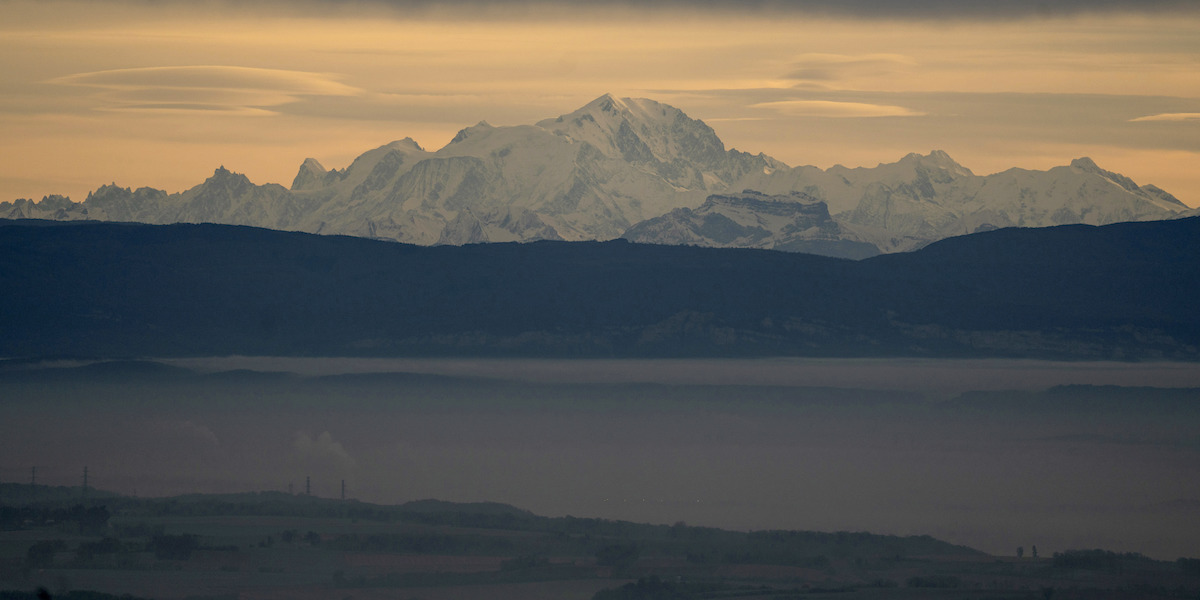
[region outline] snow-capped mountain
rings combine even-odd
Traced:
[[[1038,227],[1077,223],[1100,225],[1118,222],[1165,219],[1190,209],[1183,203],[1154,185],[1140,186],[1125,176],[1101,169],[1090,158],[1080,158],[1065,166],[1043,171],[1013,169],[987,176],[977,176],[944,153],[936,150],[927,155],[909,154],[899,161],[870,168],[849,168],[837,166],[824,170],[809,166],[776,170],[769,174],[747,176],[739,185],[773,195],[798,190],[827,203],[833,219],[854,232],[858,240],[875,244],[883,252],[911,250],[948,237],[1009,226]]]
[[[571,113],[530,126],[494,127],[484,122],[461,130],[444,148],[430,154],[409,140],[365,153],[343,172],[325,172],[313,159],[305,162],[292,185],[293,196],[313,198],[320,207],[299,230],[388,238],[420,244],[455,244],[496,241],[615,239],[631,225],[679,207],[701,203],[708,189],[703,182],[733,177],[746,170],[776,164],[775,160],[727,150],[709,127],[676,109],[648,100],[621,100],[606,95]],[[689,153],[703,157],[689,162]]]
[[[221,166],[202,184],[176,195],[153,189],[103,185],[78,204],[60,196],[0,203],[0,217],[129,221],[152,223],[207,222],[388,239],[425,245],[549,239],[587,240],[625,237],[645,242],[772,248],[849,256],[914,249],[941,238],[997,227],[1111,222],[1171,218],[1189,208],[1155,186],[1140,186],[1083,158],[1048,171],[1012,170],[984,177],[975,175],[942,152],[909,155],[895,163],[869,168],[792,168],[768,156],[728,149],[710,127],[673,107],[651,100],[603,96],[575,111],[531,125],[495,127],[483,122],[462,130],[444,147],[431,153],[408,138],[367,151],[343,169],[328,169],[312,158],[303,161],[289,188],[274,184],[257,185]]]

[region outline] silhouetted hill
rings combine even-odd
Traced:
[[[977,331],[1142,330],[1141,335],[1182,335],[1194,344],[1197,322],[1190,307],[1200,287],[1199,222],[1189,219],[1141,227],[1131,222],[1101,227],[1071,225],[1042,229],[1012,228],[943,240],[915,253],[881,256],[863,263],[873,278],[896,287],[890,309],[895,311],[897,320],[913,323],[936,323],[946,328]]]
[[[984,552],[965,546],[953,544],[925,535],[885,535],[862,532],[829,532],[781,530],[742,532],[706,527],[690,527],[679,521],[674,526],[595,518],[547,517],[511,505],[495,502],[453,502],[430,499],[388,505],[268,491],[222,494],[191,494],[158,498],[137,498],[107,493],[102,496],[104,509],[117,516],[162,519],[225,516],[316,518],[348,518],[382,523],[439,526],[438,532],[393,529],[393,535],[373,537],[375,543],[396,543],[425,542],[422,547],[404,548],[414,554],[429,553],[433,542],[440,542],[442,548],[461,548],[466,544],[445,542],[470,542],[478,539],[478,530],[537,533],[550,535],[522,537],[531,543],[557,545],[559,552],[579,544],[587,554],[594,553],[596,544],[634,543],[659,556],[705,555],[703,562],[714,564],[803,564],[817,555],[886,558],[942,556],[984,557]],[[48,516],[67,509],[77,515],[83,508],[76,499],[48,494],[38,500],[8,503],[40,510]],[[10,530],[37,529],[53,522],[8,522]],[[520,552],[519,545],[504,545],[502,552]],[[343,534],[341,541],[349,544],[360,538]],[[6,493],[20,488],[14,484],[1,484]],[[468,528],[474,531],[456,531],[452,528]],[[19,510],[12,510],[10,516],[20,515]]]
[[[33,221],[0,221],[0,356],[75,355],[122,357],[185,355],[395,355],[399,354],[601,356],[767,355],[844,356],[1007,356],[1101,358],[1200,358],[1200,319],[1191,307],[1200,293],[1200,218],[1167,221],[995,231],[945,240],[917,252],[853,261],[771,251],[640,245],[623,242],[544,242],[432,247],[218,225],[144,225],[93,223],[45,226]]]

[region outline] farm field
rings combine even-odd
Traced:
[[[676,524],[668,526],[568,517],[551,519],[498,503],[462,504],[428,501],[392,506],[273,493],[145,499],[123,497],[81,498],[77,489],[44,488],[46,500],[2,507],[5,528],[0,533],[0,588],[7,598],[32,598],[39,588],[59,598],[81,590],[122,597],[165,599],[317,600],[327,598],[441,600],[688,598],[758,599],[831,598],[876,599],[899,598],[1179,598],[1200,593],[1200,560],[1157,561],[1137,554],[1091,550],[1043,556],[998,557],[924,536],[903,537],[844,532],[830,533],[786,531],[738,532]],[[3,484],[0,491],[12,498],[17,484]]]

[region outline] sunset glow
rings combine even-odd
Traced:
[[[736,10],[681,3],[653,10],[618,3],[587,7],[501,3],[486,10],[466,2],[436,12],[425,5],[394,2],[277,4],[60,2],[0,3],[0,130],[0,201],[63,193],[77,200],[104,183],[179,191],[200,183],[218,164],[248,175],[255,183],[289,183],[301,162],[310,155],[333,169],[368,149],[409,136],[431,151],[441,147],[461,128],[485,120],[494,125],[526,124],[568,112],[604,93],[658,99],[710,124],[729,147],[773,156],[789,164],[873,166],[915,151],[944,150],[975,173],[985,174],[1013,167],[1044,169],[1087,155],[1106,168],[1164,188],[1192,207],[1200,200],[1200,14],[1171,6],[1140,15],[1118,10],[1093,13],[986,15],[967,10],[942,16],[914,9],[913,16],[789,9],[787,3]]]

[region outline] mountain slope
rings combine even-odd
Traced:
[[[979,177],[938,150],[925,156],[910,154],[897,162],[870,168],[849,169],[838,165],[825,171],[808,166],[744,178],[738,185],[771,194],[782,194],[796,189],[827,203],[834,220],[852,229],[861,240],[875,243],[882,252],[907,251],[952,236],[1004,227],[1041,227],[1077,223],[1100,225],[1129,221],[1166,219],[1188,210],[1187,206],[1155,186],[1139,186],[1124,176],[1103,170],[1088,158],[1075,159],[1070,166],[1041,171],[1015,169]]]
[[[766,355],[839,356],[1002,356],[1080,358],[1200,358],[1200,320],[1192,307],[1200,292],[1200,218],[1092,227],[1079,225],[1040,229],[1007,229],[948,239],[915,252],[854,261],[772,251],[586,242],[423,247],[359,239],[212,225],[155,225],[0,221],[0,356],[86,355],[123,356],[261,354],[301,355],[494,354],[609,356]]]
[[[627,235],[644,242],[772,248],[859,257],[876,253],[912,250],[946,237],[1007,226],[1047,226],[1071,223],[1093,224],[1173,218],[1189,208],[1159,188],[1139,185],[1084,158],[1047,171],[1012,170],[979,177],[940,151],[908,155],[897,162],[870,168],[790,167],[770,157],[729,150],[709,126],[668,105],[646,99],[616,98],[607,94],[570,113],[529,125],[494,127],[484,122],[461,130],[448,145],[431,153],[407,138],[365,152],[344,169],[329,170],[312,158],[302,162],[289,188],[274,184],[258,185],[222,167],[200,185],[176,195],[157,190],[102,186],[80,204],[61,197],[0,203],[0,217],[66,220],[85,219],[152,223],[207,222],[386,239],[424,245],[543,240],[605,240]],[[753,216],[755,209],[744,202],[736,209],[723,199],[743,190],[753,190],[782,201],[823,202],[833,222],[818,239],[799,242],[794,231],[767,229],[767,235],[726,242],[697,233],[680,234],[681,219],[725,219],[740,223],[778,220],[779,203],[758,205],[768,212]],[[695,210],[701,216],[671,213],[679,209]],[[676,222],[672,228],[663,222],[639,224],[661,218]]]

